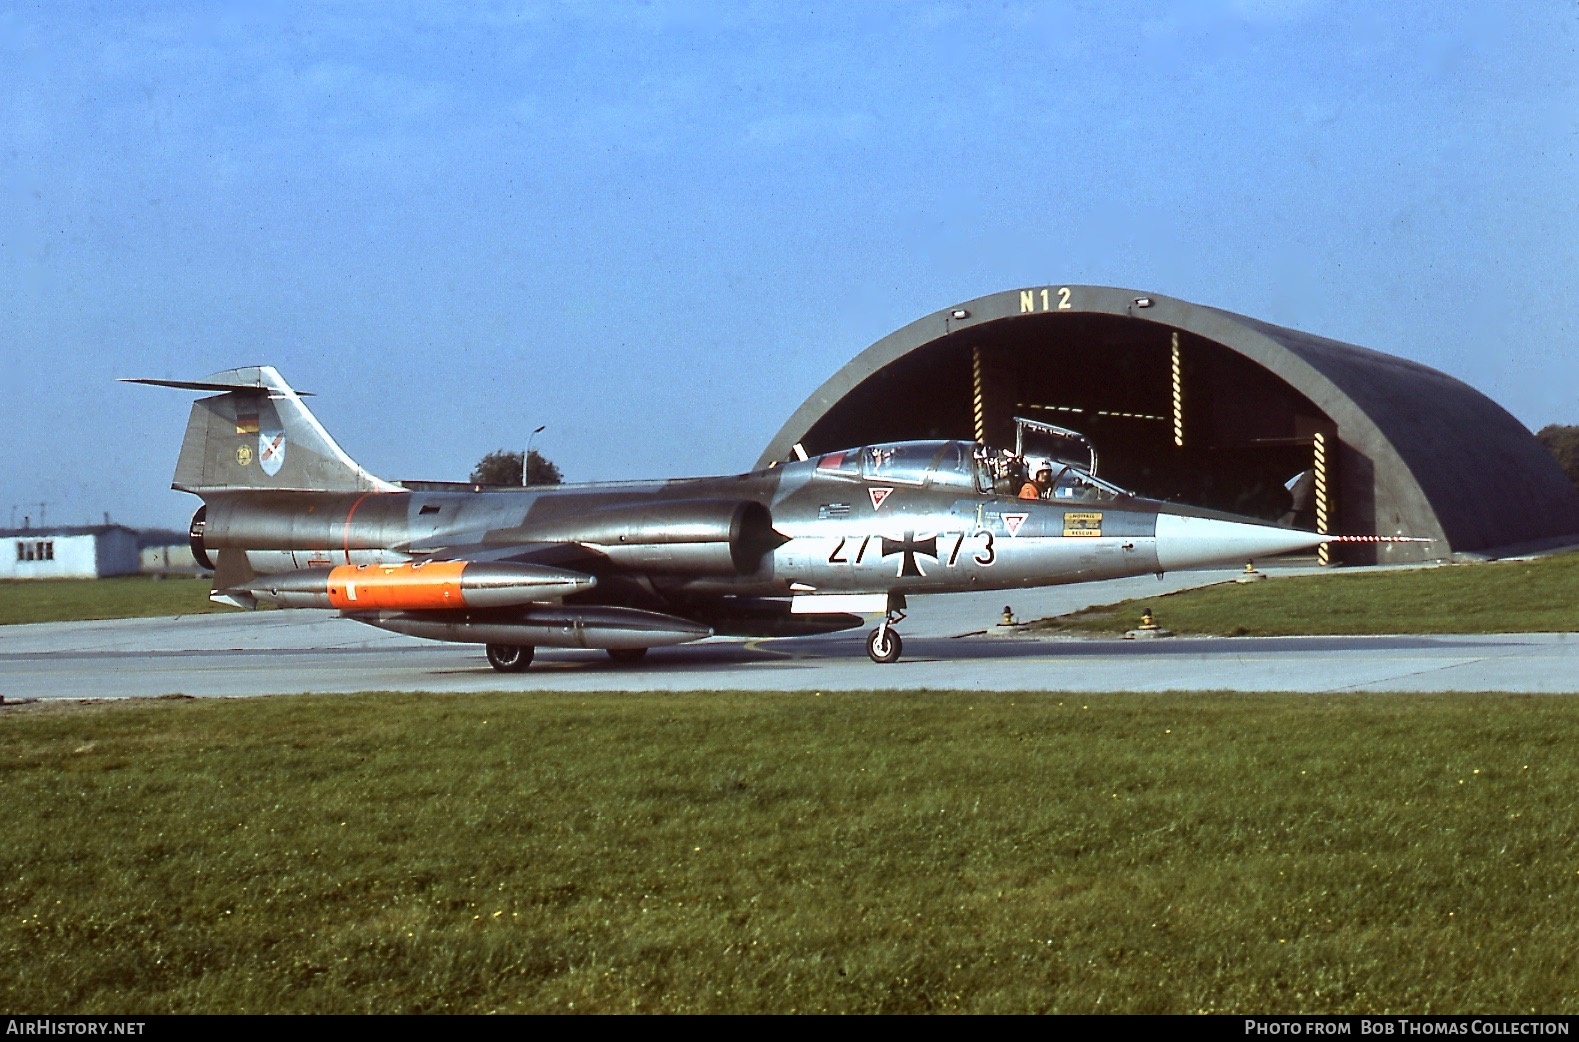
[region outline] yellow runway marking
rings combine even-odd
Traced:
[[[788,659],[794,659],[804,657],[804,655],[772,648],[761,647],[762,639],[752,639],[746,641],[743,646],[746,650],[766,655],[776,656]]]

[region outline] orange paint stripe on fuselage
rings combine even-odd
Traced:
[[[461,586],[461,575],[467,565],[464,561],[421,563],[421,565],[340,565],[331,570],[328,581],[328,593],[331,606],[343,610],[427,610],[465,607]]]

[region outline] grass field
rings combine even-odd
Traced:
[[[91,580],[48,580],[0,581],[0,625],[25,623],[149,617],[233,610],[209,601],[209,580],[197,578],[172,578],[156,580],[142,575]]]
[[[120,703],[0,711],[0,829],[1,1006],[12,1012],[299,1011],[1545,1011],[1579,1010],[1579,760],[1572,755],[1579,701],[1536,697],[925,694],[388,695]]]
[[[1056,632],[1119,634],[1136,627],[1145,606],[1152,608],[1160,625],[1176,633],[1226,635],[1544,632],[1579,631],[1579,552],[1530,561],[1497,562],[1402,570],[1305,576],[1276,576],[1251,584],[1227,583],[1195,590],[1101,606],[1035,623],[1037,629]]]

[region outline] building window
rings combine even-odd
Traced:
[[[16,541],[16,558],[18,562],[54,561],[54,545],[51,539],[41,541]]]

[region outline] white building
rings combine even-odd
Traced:
[[[107,524],[81,527],[40,527],[0,530],[0,579],[93,578],[138,573],[140,564],[138,532],[123,525]]]

